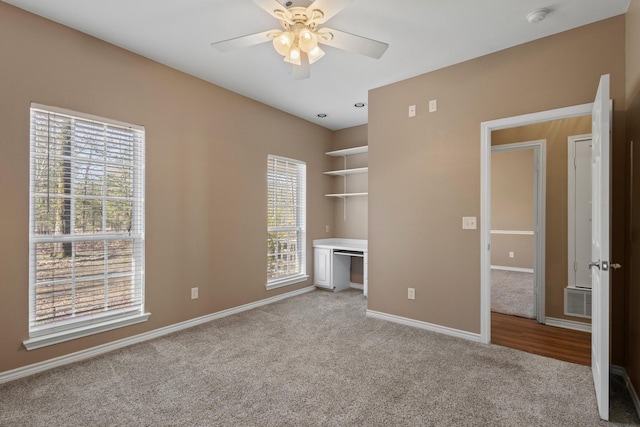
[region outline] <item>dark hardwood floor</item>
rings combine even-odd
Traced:
[[[491,312],[491,343],[553,358],[578,364],[591,365],[591,333],[539,324],[536,320]]]

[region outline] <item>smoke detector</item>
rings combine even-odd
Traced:
[[[526,18],[527,18],[528,22],[534,24],[534,23],[538,23],[544,20],[549,12],[549,10],[547,9],[539,9],[529,13]]]

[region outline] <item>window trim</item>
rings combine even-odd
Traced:
[[[307,167],[306,162],[299,160],[276,155],[268,154],[267,163],[267,194],[269,187],[268,171],[269,163],[272,159],[292,163],[303,167],[303,176],[304,180],[303,185],[303,193],[301,198],[302,202],[302,212],[297,214],[297,220],[303,224],[299,224],[295,227],[270,227],[267,223],[267,233],[279,231],[292,231],[300,229],[302,236],[302,249],[300,258],[301,260],[300,264],[301,270],[298,274],[290,275],[271,279],[267,278],[266,289],[269,290],[304,282],[308,280],[309,276],[307,273],[307,229],[306,225],[307,221],[307,186],[306,177]],[[267,211],[269,207],[269,202],[267,197]]]
[[[32,337],[30,339],[23,341],[23,345],[28,351],[84,337],[103,332],[128,326],[147,321],[151,314],[147,312],[140,312],[136,310],[136,314],[125,317],[118,317],[107,320],[101,322],[74,328]]]
[[[141,162],[133,168],[132,201],[137,211],[136,231],[132,240],[134,258],[140,264],[131,272],[138,282],[137,287],[140,291],[140,303],[133,308],[113,309],[103,313],[97,313],[83,318],[69,319],[60,323],[55,322],[39,326],[35,324],[35,301],[34,296],[36,281],[35,275],[36,269],[34,264],[36,244],[44,242],[66,242],[119,240],[123,237],[131,238],[130,233],[111,233],[80,235],[62,235],[45,237],[35,234],[35,223],[34,198],[37,196],[35,192],[33,134],[30,130],[29,143],[30,178],[29,185],[29,314],[28,322],[29,338],[23,342],[25,349],[31,350],[147,321],[151,313],[145,312],[145,164],[145,127],[61,108],[34,103],[31,103],[29,111],[30,115],[30,126],[32,126],[34,110],[45,113],[62,115],[85,121],[92,121],[102,125],[129,129],[142,133],[142,143],[134,147]],[[70,194],[70,199],[75,201],[77,194]],[[111,196],[100,196],[107,199]]]

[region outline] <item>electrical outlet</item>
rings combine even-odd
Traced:
[[[408,299],[413,300],[415,300],[415,288],[408,288]]]
[[[437,100],[435,99],[431,100],[430,99],[428,106],[429,104],[429,112],[436,112],[437,110]]]
[[[513,251],[510,251],[509,254],[509,258],[514,258],[515,255]]]
[[[329,225],[325,225],[325,232],[328,233],[329,233],[330,229]]]
[[[416,115],[416,105],[410,105],[408,111],[408,117],[415,117]]]
[[[191,299],[197,299],[198,297],[198,287],[193,287],[195,288],[191,288]]]

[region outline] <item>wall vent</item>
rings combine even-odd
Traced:
[[[566,315],[587,318],[592,318],[592,306],[591,289],[569,288],[565,288],[564,299],[564,314]]]

